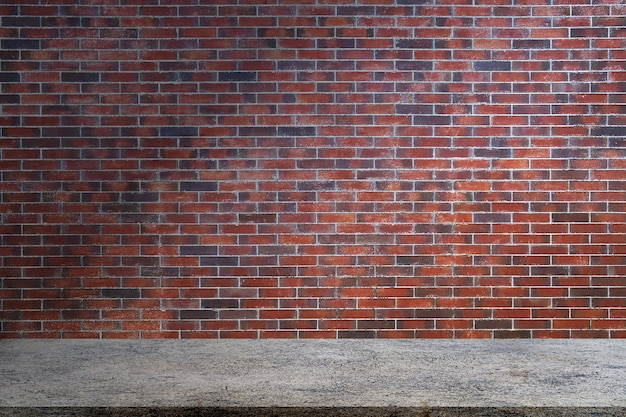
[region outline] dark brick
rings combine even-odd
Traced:
[[[475,223],[511,223],[511,213],[474,213],[473,215]]]
[[[127,288],[119,289],[102,289],[101,292],[103,298],[140,298],[140,289],[131,289]]]
[[[159,70],[162,72],[172,72],[174,73],[167,74],[169,78],[173,77],[177,77],[178,71],[186,72],[187,73],[193,75],[193,72],[185,71],[186,70],[191,70],[195,69],[196,65],[194,62],[180,61],[164,61],[159,63]]]
[[[155,192],[123,192],[120,196],[121,201],[125,203],[150,202],[157,202],[159,199],[159,193]]]
[[[277,132],[277,128],[269,126],[265,127],[253,127],[239,127],[239,136],[276,136]]]
[[[532,39],[517,39],[513,41],[513,49],[549,49],[551,45],[550,40]]]
[[[360,320],[358,323],[358,330],[384,329],[395,329],[395,322],[392,320]]]
[[[3,66],[2,65],[4,60],[6,64],[10,63],[7,61],[16,61],[20,59],[20,51],[16,50],[4,50],[0,49],[0,65],[3,69],[5,67]]]
[[[219,115],[230,114],[237,114],[237,107],[230,105],[207,105],[200,107],[200,111],[204,114],[215,114]]]
[[[220,72],[218,77],[219,81],[226,82],[249,82],[257,80],[257,72]]]
[[[570,28],[570,38],[604,38],[608,37],[609,33],[609,28],[605,27],[596,27],[592,28]]]
[[[0,82],[20,82],[21,78],[20,73],[16,72],[0,72]]]
[[[415,256],[406,256],[402,255],[402,256],[398,255],[396,258],[396,265],[415,265],[413,264],[421,265],[434,265],[435,261],[434,256],[423,256],[419,255]]]
[[[421,61],[413,60],[411,61],[396,61],[396,69],[400,71],[433,71],[433,62],[429,61]]]
[[[180,255],[217,255],[218,246],[212,246],[197,245],[193,246],[180,246]]]
[[[42,136],[47,137],[72,138],[76,138],[82,136],[80,127],[43,127],[42,130]]]
[[[423,125],[428,126],[439,125],[443,125],[447,126],[452,124],[452,116],[436,115],[417,115],[413,117],[413,125]]]
[[[136,203],[106,203],[102,205],[102,210],[105,212],[110,212],[131,213],[137,213],[141,212],[141,205]]]
[[[490,158],[494,159],[503,158],[512,158],[512,149],[502,148],[497,149],[489,148],[478,148],[474,150],[474,156],[480,158]]]
[[[21,100],[20,95],[14,94],[0,94],[0,104],[19,104]]]
[[[374,16],[376,13],[376,8],[373,6],[338,6],[337,9],[337,15],[358,16],[356,15]]]
[[[590,213],[552,213],[551,217],[552,221],[556,223],[560,222],[571,223],[588,223],[590,220]]]
[[[565,266],[532,266],[531,269],[531,275],[536,276],[566,276],[570,275],[569,267]]]
[[[285,103],[295,103],[296,101],[296,95],[292,93],[282,94],[282,101]]]
[[[431,49],[434,47],[434,43],[433,39],[398,39],[395,43],[396,48],[403,49]]]
[[[475,325],[475,329],[508,329],[512,327],[512,320],[504,319],[497,319],[493,320],[476,320]]]
[[[609,138],[609,147],[612,148],[619,148],[626,147],[626,136],[621,136],[623,137],[613,137]]]
[[[316,127],[312,126],[295,127],[291,126],[283,126],[278,128],[278,136],[316,136]]]
[[[218,183],[214,181],[184,181],[180,183],[180,191],[217,191],[218,187]]]
[[[346,331],[338,331],[337,335],[339,339],[372,339],[376,338],[376,331],[370,330],[350,330]]]
[[[2,18],[2,27],[9,27],[13,26],[20,27],[41,27],[41,17],[35,16],[6,16]]]
[[[281,70],[292,71],[314,71],[316,68],[316,61],[309,61],[302,60],[298,61],[277,61],[277,69],[283,71]],[[331,76],[332,78],[332,74],[328,74]]]
[[[551,179],[554,180],[585,180],[589,179],[589,172],[586,170],[556,170],[552,172]]]
[[[141,256],[134,257],[122,257],[122,265],[133,266],[158,266],[159,262],[159,258],[155,257]],[[138,215],[139,218],[142,219],[147,216],[143,215]],[[146,222],[138,221],[137,223],[148,223]],[[153,245],[156,243],[150,243]]]
[[[239,266],[239,257],[222,257],[204,256],[200,258],[200,266]]]
[[[159,135],[162,136],[168,137],[191,136],[198,136],[198,128],[194,126],[165,126],[159,128]]]
[[[564,149],[566,148],[556,148],[551,150],[551,157],[557,159],[584,159],[588,157],[588,150],[584,148]]]
[[[61,81],[64,82],[92,83],[96,83],[100,81],[100,74],[95,72],[62,72],[61,75]]]
[[[201,299],[201,307],[205,309],[224,309],[239,308],[239,300],[237,299],[209,298],[211,299]]]
[[[80,26],[80,17],[73,17],[65,16],[61,17],[53,16],[45,16],[41,18],[41,27],[57,27],[61,26],[66,27],[73,27]]]
[[[179,316],[181,320],[190,319],[188,320],[207,319],[217,319],[217,312],[209,310],[179,310]]]
[[[299,191],[327,191],[336,190],[337,186],[336,182],[332,181],[298,181],[295,188]]]
[[[511,71],[511,62],[505,61],[478,61],[473,63],[473,69],[476,71]]]
[[[531,334],[532,334],[530,330],[496,330],[494,333],[494,339],[527,339],[531,338]]]
[[[572,97],[568,94],[557,94],[556,96],[555,94],[556,102],[559,103],[570,103],[570,101]]]
[[[626,136],[626,126],[598,126],[591,129],[591,136]]]
[[[608,288],[570,288],[570,296],[575,297],[608,297],[609,293]],[[626,290],[626,288],[622,289]]]
[[[455,49],[461,48],[462,49],[473,49],[473,39],[454,39],[455,46],[451,45],[451,41],[446,39],[435,39],[435,49],[444,49],[448,48]]]
[[[39,40],[31,39],[5,39],[0,42],[0,46],[4,49],[23,50],[33,50],[40,49],[41,45]]]
[[[454,317],[454,311],[447,309],[419,309],[415,311],[415,318],[424,318],[428,319],[430,318],[434,319],[439,318],[450,318]],[[428,297],[428,294],[424,295]]]
[[[434,106],[430,105],[410,104],[396,104],[396,114],[404,114],[427,115],[432,115],[434,110]]]
[[[626,181],[609,181],[609,190],[614,191],[622,191],[626,190]]]

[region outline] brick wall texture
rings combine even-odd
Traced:
[[[626,334],[626,4],[619,0],[12,0],[0,4],[0,337],[13,338],[624,338]]]

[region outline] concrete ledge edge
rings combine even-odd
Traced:
[[[16,407],[0,407],[0,417],[191,417],[497,417],[622,417],[626,415],[626,407],[179,407]]]

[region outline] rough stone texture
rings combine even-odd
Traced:
[[[522,340],[494,341],[374,341],[354,340],[332,341],[167,341],[1,340],[0,346],[0,416],[76,416],[80,415],[151,416],[195,415],[258,416],[352,416],[487,416],[491,415],[524,416],[624,415],[626,408],[626,351],[623,341],[597,340],[541,341]]]

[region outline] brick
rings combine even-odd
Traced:
[[[591,128],[591,135],[594,136],[624,136],[626,130],[626,126],[599,126]]]
[[[123,288],[121,289],[101,289],[102,296],[108,298],[140,298],[140,289],[131,289]]]
[[[277,223],[277,214],[239,214],[238,217],[240,223]]]
[[[0,43],[1,49],[10,50],[12,49],[17,50],[37,50],[41,48],[40,40],[34,39],[3,39]]]
[[[214,181],[181,181],[179,187],[180,185],[180,191],[209,191],[209,192],[218,190],[218,183]]]
[[[216,246],[180,246],[180,255],[196,255],[194,256],[201,255],[217,255],[218,247]]]
[[[511,62],[501,61],[477,61],[473,63],[473,67],[474,71],[487,71],[494,72],[511,71],[512,66]]]
[[[219,81],[224,82],[245,82],[256,81],[258,75],[254,72],[219,72],[218,77]]]
[[[217,313],[213,311],[201,310],[180,310],[180,320],[194,320],[217,319]]]
[[[235,266],[239,265],[239,259],[236,257],[219,257],[201,256],[200,259],[200,266]]]
[[[316,128],[312,126],[306,127],[299,127],[279,126],[277,131],[278,136],[316,136]]]
[[[578,223],[582,222],[585,223],[590,221],[590,213],[552,213],[551,217],[553,222],[565,222],[570,223],[574,222]]]
[[[159,135],[162,136],[198,136],[198,127],[192,126],[166,126],[159,128]]]
[[[100,81],[100,74],[95,72],[62,72],[61,75],[61,81],[64,82],[90,83],[95,83]]]

